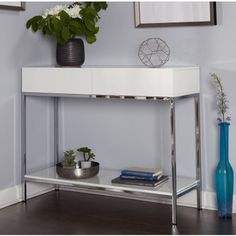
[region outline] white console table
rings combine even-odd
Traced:
[[[153,69],[140,67],[98,67],[76,68],[38,67],[24,67],[22,70],[22,156],[24,196],[24,201],[27,201],[27,182],[35,182],[59,185],[65,185],[91,189],[96,189],[119,192],[151,194],[160,197],[166,198],[172,200],[172,223],[176,225],[177,198],[193,190],[197,189],[197,205],[199,210],[201,207],[201,168],[200,145],[200,135],[199,98],[200,92],[199,67],[185,67],[157,68]],[[169,103],[170,109],[170,114],[171,164],[172,175],[167,182],[154,188],[146,187],[112,184],[111,180],[119,175],[119,171],[101,168],[97,176],[90,178],[78,180],[72,180],[60,178],[56,172],[55,167],[51,167],[34,173],[28,173],[27,169],[26,144],[26,100],[27,96],[49,96],[54,98],[54,154],[55,164],[59,161],[58,154],[58,131],[59,127],[58,118],[58,97],[82,97],[117,99],[141,99],[164,100]],[[176,161],[175,106],[176,101],[180,99],[184,99],[194,97],[195,107],[196,167],[196,178],[188,178],[176,176]]]

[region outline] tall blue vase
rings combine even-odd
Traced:
[[[218,214],[220,218],[231,218],[232,216],[233,193],[234,179],[234,175],[233,170],[229,162],[228,155],[229,124],[230,125],[228,122],[221,122],[220,124],[219,122],[220,132],[220,160],[217,166],[216,171],[216,190],[217,198],[218,210]]]

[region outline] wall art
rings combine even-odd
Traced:
[[[216,25],[216,2],[181,2],[178,1],[174,2],[134,2],[135,27],[157,27],[180,26],[186,26],[209,25]]]

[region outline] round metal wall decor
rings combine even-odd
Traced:
[[[165,41],[159,38],[151,38],[142,42],[139,48],[138,56],[144,65],[155,68],[156,67],[160,67],[166,63],[169,59],[170,55],[170,50],[168,46]]]

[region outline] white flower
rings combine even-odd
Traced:
[[[56,7],[50,9],[46,9],[44,15],[41,17],[45,18],[49,15],[58,15],[61,11],[65,10],[66,7],[67,9],[67,5],[59,5],[55,6]]]
[[[63,10],[72,18],[80,18],[80,14],[79,13],[81,9],[80,5],[77,4],[75,5],[71,8],[67,8]]]

